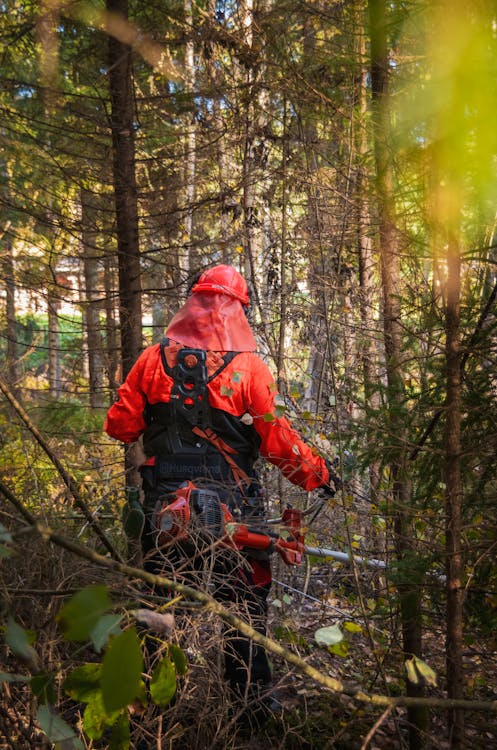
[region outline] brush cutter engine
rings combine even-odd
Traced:
[[[222,539],[225,534],[225,524],[233,519],[230,512],[214,491],[197,488],[192,482],[186,482],[173,493],[157,503],[155,514],[155,524],[158,534],[158,545],[163,546],[171,543],[202,538],[212,541]]]
[[[222,502],[215,491],[200,489],[189,481],[178,488],[175,492],[157,503],[155,514],[155,527],[157,531],[157,545],[162,547],[177,543],[195,542],[199,547],[218,542],[221,546],[239,550],[263,550],[269,553],[277,551],[286,564],[292,565],[301,563],[304,544],[302,529],[302,514],[298,509],[286,508],[281,519],[283,527],[279,535],[268,531],[263,532],[236,521],[226,504]]]

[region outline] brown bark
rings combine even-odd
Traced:
[[[415,538],[410,509],[410,492],[406,470],[406,434],[401,414],[403,399],[403,381],[401,355],[402,336],[400,321],[400,264],[399,241],[395,219],[393,170],[388,141],[390,131],[389,110],[389,55],[388,51],[386,5],[385,0],[368,0],[370,26],[372,104],[374,144],[378,205],[378,224],[380,261],[383,301],[383,323],[391,434],[396,436],[396,445],[392,448],[390,457],[396,555],[401,561],[407,554],[415,552]],[[402,620],[403,648],[405,658],[422,655],[421,601],[421,590],[417,581],[409,581],[406,569],[403,582],[398,585]],[[423,746],[423,732],[426,727],[427,714],[421,707],[411,707],[408,712],[410,750],[416,750]],[[408,696],[419,697],[423,691],[422,687],[407,682]]]
[[[6,236],[4,240],[3,267],[3,276],[5,283],[6,322],[7,350],[7,359],[8,381],[15,393],[18,376],[17,347],[17,329],[15,299],[15,282],[13,248],[10,237]]]
[[[307,111],[302,118],[302,131],[306,169],[307,215],[306,220],[309,243],[309,264],[308,281],[312,302],[310,318],[309,355],[307,367],[307,384],[303,403],[307,411],[320,413],[323,388],[323,379],[327,353],[326,302],[323,287],[325,272],[323,261],[323,246],[324,224],[321,208],[324,202],[320,181],[315,178],[319,173],[320,163],[318,153],[319,138],[315,118]],[[305,14],[303,27],[304,37],[303,42],[304,68],[311,64],[316,55],[316,29],[312,16]]]
[[[142,349],[141,277],[138,226],[137,188],[135,167],[134,108],[131,47],[114,37],[110,27],[108,44],[109,78],[111,105],[111,120],[113,155],[113,172],[116,218],[119,277],[119,310],[121,337],[122,377],[125,378]],[[107,11],[128,19],[128,0],[106,0]]]
[[[114,275],[109,254],[107,253],[104,258],[104,278],[105,300],[105,336],[106,342],[105,353],[108,384],[111,394],[115,393],[119,385],[118,335],[117,330],[115,298]],[[113,395],[110,401],[113,402]]]
[[[367,106],[367,79],[369,72],[366,64],[362,62],[366,60],[366,36],[362,32],[358,39],[357,59],[361,61],[361,67],[357,83],[360,119],[356,126],[356,147],[359,156],[356,175],[356,191],[358,222],[357,221],[358,233],[357,241],[358,251],[360,316],[363,333],[359,351],[362,365],[364,385],[364,399],[366,405],[376,409],[380,407],[379,390],[377,385],[378,357],[374,333],[376,323],[373,312],[375,299],[374,282],[375,263],[373,253],[371,233],[370,178],[364,165],[369,149],[366,127]],[[379,462],[371,462],[369,469],[370,486],[372,502],[376,502],[376,492],[379,481]],[[368,444],[373,447],[374,437],[368,437]],[[361,21],[359,17],[356,22],[359,29]],[[384,538],[381,546],[384,548]]]
[[[47,303],[48,313],[48,370],[49,388],[50,396],[55,399],[59,397],[61,392],[61,373],[60,350],[60,342],[59,319],[58,312],[60,305],[60,301],[57,290],[54,292],[53,286],[48,291]]]
[[[100,323],[100,301],[102,294],[100,279],[100,263],[97,254],[95,205],[94,207],[95,197],[89,190],[81,188],[81,242],[82,246],[85,296],[86,303],[83,308],[86,335],[89,381],[89,401],[92,408],[102,407],[105,403],[103,350]]]
[[[462,658],[463,648],[463,597],[464,593],[462,581],[463,568],[461,544],[462,522],[461,440],[461,362],[460,339],[460,302],[461,282],[460,278],[461,262],[459,244],[456,237],[450,236],[448,244],[446,326],[446,405],[445,450],[446,516],[446,574],[447,578],[446,641],[447,692],[450,699],[462,699],[464,679]],[[464,734],[464,713],[460,710],[455,709],[449,713],[449,730],[452,749],[456,750],[463,746]]]

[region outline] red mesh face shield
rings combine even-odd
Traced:
[[[240,352],[255,351],[257,347],[254,336],[245,315],[241,301],[224,293],[200,291],[191,295],[184,305],[173,318],[166,331],[166,336],[170,339],[188,347],[216,351],[235,351]]]

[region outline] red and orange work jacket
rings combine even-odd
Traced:
[[[266,364],[253,352],[228,353],[209,351],[205,353],[207,408],[196,425],[194,419],[184,419],[176,407],[175,372],[183,345],[166,340],[162,344],[151,345],[141,354],[118,392],[118,399],[109,409],[104,428],[109,435],[125,443],[135,442],[142,435],[145,452],[150,459],[146,463],[158,462],[161,477],[189,479],[199,475],[205,467],[213,478],[221,480],[231,478],[248,484],[255,459],[260,455],[279,468],[290,481],[308,491],[326,485],[330,478],[325,461],[310,448],[284,416],[278,416],[275,410],[276,384]]]

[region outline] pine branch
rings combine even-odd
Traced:
[[[0,389],[19,417],[44,451],[57,470],[59,474],[70,493],[76,506],[81,510],[86,520],[105,547],[116,560],[121,560],[120,556],[113,546],[81,495],[78,487],[72,477],[52,450],[21,404],[16,398],[6,383],[0,377]],[[13,498],[6,495],[11,502]],[[4,488],[8,493],[8,488]]]

